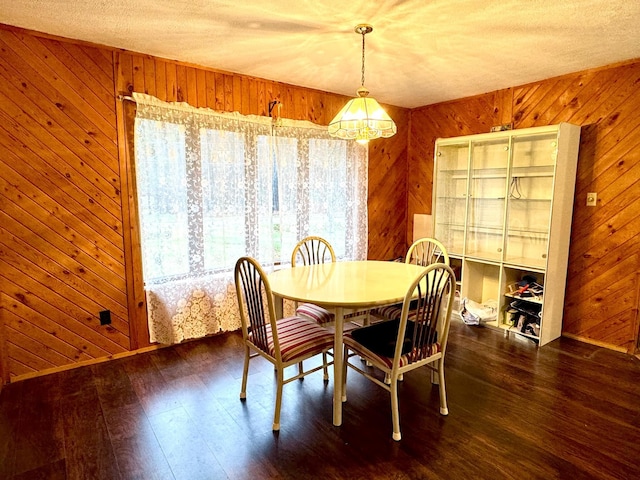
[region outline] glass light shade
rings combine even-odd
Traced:
[[[387,138],[392,136],[397,132],[397,128],[394,122],[375,99],[365,96],[359,96],[350,100],[340,111],[330,123],[328,127],[328,131],[331,136],[337,137],[343,139],[354,139],[360,143],[367,143],[369,140],[382,137]]]

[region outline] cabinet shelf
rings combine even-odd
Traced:
[[[505,200],[506,198],[505,196],[491,197],[480,197],[472,195],[471,195],[468,197],[472,200],[486,200],[490,201]]]
[[[541,257],[537,258],[529,257],[509,257],[505,259],[505,266],[510,267],[521,268],[525,268],[528,270],[539,270],[543,273],[546,266],[546,258]]]
[[[539,341],[540,337],[535,335],[526,333],[519,330],[514,326],[510,326],[506,325],[507,329],[510,333],[514,333],[529,338],[533,340]]]
[[[505,260],[504,265],[505,268],[516,270],[524,270],[523,267],[524,264],[519,260],[523,259],[512,259],[514,260],[518,260],[514,262],[510,260]],[[526,271],[530,273],[536,273],[545,274],[545,270],[544,266],[542,267],[536,267],[526,266]]]
[[[542,177],[553,178],[555,174],[551,173],[543,172],[538,172],[518,173],[512,172],[511,177],[512,178],[531,178]]]
[[[532,340],[539,341],[539,336],[523,332],[517,329],[517,327],[506,324],[499,324],[497,320],[492,321],[482,322],[482,325],[495,328],[519,335],[532,339]]]
[[[516,300],[524,301],[530,303],[539,305],[543,305],[543,296],[535,297],[523,297],[519,296],[509,293],[504,293],[505,297],[506,297]]]
[[[492,254],[489,252],[474,250],[469,249],[466,254],[467,258],[473,261],[482,262],[484,263],[498,265],[501,259],[501,253],[496,252]]]
[[[453,223],[439,222],[438,224],[439,226],[443,226],[454,229],[463,230],[465,229],[465,225],[463,224]]]
[[[468,176],[465,171],[465,173],[457,173],[448,175],[447,177],[454,180],[465,180],[469,177]]]
[[[496,174],[492,175],[490,174],[488,175],[473,175],[472,174],[471,179],[481,179],[479,180],[486,179],[502,179],[506,180],[506,174]]]
[[[503,227],[502,225],[467,225],[468,230],[476,233],[483,233],[498,234],[502,235]]]
[[[552,202],[552,198],[521,198],[509,197],[509,200],[516,203],[523,202],[548,202],[548,203]]]
[[[516,236],[537,235],[537,236],[541,235],[548,236],[548,230],[526,229],[519,229],[507,228],[507,235],[512,236]]]

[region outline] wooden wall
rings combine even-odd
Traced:
[[[124,352],[130,348],[122,233],[121,208],[112,59],[109,51],[34,36],[18,31],[0,30],[0,245],[0,274],[4,329],[5,379]],[[102,310],[111,310],[112,325],[101,327],[97,315]]]
[[[126,129],[132,126],[124,120],[132,106],[117,100],[118,93],[145,92],[167,101],[185,101],[193,105],[249,114],[268,115],[268,102],[278,98],[282,103],[281,116],[327,124],[348,97],[222,72],[39,34],[0,25],[0,256],[0,377],[3,382],[126,354],[148,345],[137,238],[137,225]],[[405,226],[406,199],[404,179],[407,157],[408,110],[391,108],[399,130],[393,139],[372,141],[369,176],[369,202],[376,207],[370,212],[369,258],[392,258],[406,249]],[[100,326],[98,315],[101,310],[111,310],[112,325]],[[392,170],[394,184],[386,178]]]
[[[407,236],[406,232],[407,218],[407,163],[409,112],[402,108],[385,107],[398,126],[398,134],[388,139],[371,141],[369,148],[369,192],[368,205],[369,223],[369,251],[368,258],[374,260],[388,260],[404,256],[412,238],[412,232]]]
[[[409,146],[408,210],[409,221],[414,213],[431,213],[431,187],[435,138],[486,132],[494,125],[512,123],[515,129],[568,122],[582,126],[572,229],[563,333],[587,341],[632,353],[636,348],[638,332],[638,285],[640,233],[640,115],[640,63],[636,62],[587,71],[469,98],[412,110]],[[586,207],[587,192],[598,192],[598,207]]]

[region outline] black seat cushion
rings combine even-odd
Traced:
[[[352,338],[364,346],[368,349],[376,354],[392,358],[394,356],[400,320],[396,319],[376,323],[371,325],[355,329],[351,333]],[[402,355],[406,354],[411,351],[414,323],[408,321],[403,344]]]

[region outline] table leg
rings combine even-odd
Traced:
[[[283,318],[284,313],[283,310],[283,297],[279,296],[280,295],[273,294],[274,304],[274,308],[277,320]]]
[[[335,310],[334,360],[334,384],[333,407],[333,424],[339,427],[342,423],[342,400],[343,346],[344,312],[342,307],[337,307]]]

